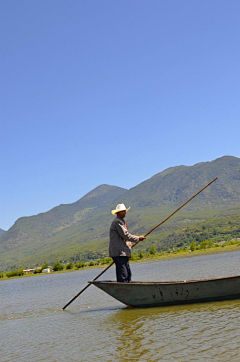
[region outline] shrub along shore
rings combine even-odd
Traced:
[[[131,262],[147,261],[156,260],[160,260],[174,258],[188,257],[204,255],[209,254],[215,254],[225,252],[231,252],[240,250],[240,240],[232,240],[228,242],[214,243],[210,241],[202,241],[198,246],[194,241],[188,248],[180,249],[175,249],[159,252],[157,251],[155,246],[151,246],[148,252],[144,252],[140,251],[137,253],[132,253]],[[67,264],[63,264],[58,261],[50,268],[46,263],[40,267],[27,272],[22,269],[5,272],[0,272],[0,280],[5,280],[11,278],[29,277],[31,276],[44,274],[48,273],[65,272],[80,270],[84,270],[90,268],[104,267],[108,265],[112,262],[112,258],[108,257],[100,259],[94,260],[87,262],[81,261],[75,264],[72,261]]]

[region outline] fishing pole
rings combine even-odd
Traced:
[[[205,189],[215,181],[216,181],[218,177],[216,177],[210,182],[200,190],[184,203],[179,207],[165,219],[154,227],[143,236],[146,237],[156,229],[168,220],[177,212],[182,208],[194,198],[198,195]],[[91,282],[87,282],[89,283],[76,295],[61,309],[64,310],[78,297],[91,285]],[[108,270],[108,269],[115,263],[113,262],[107,266],[104,270],[95,277],[92,281],[94,281],[96,280]],[[132,245],[132,247],[136,246],[140,241],[138,241]]]

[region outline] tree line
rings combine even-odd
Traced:
[[[186,246],[175,248],[170,249],[163,251],[159,251],[157,247],[154,244],[145,251],[140,251],[136,253],[132,253],[131,260],[136,261],[144,259],[150,259],[154,257],[161,257],[161,256],[173,253],[175,254],[183,252],[193,252],[197,250],[204,250],[212,248],[224,247],[230,245],[240,246],[240,238],[227,241],[217,243],[212,240],[203,240],[198,243],[194,240],[187,248]],[[51,268],[51,271],[54,272],[66,270],[77,270],[88,267],[98,266],[102,265],[102,266],[110,264],[112,262],[112,258],[108,257],[104,257],[104,258],[93,260],[87,262],[81,261],[75,263],[72,261],[66,264],[64,264],[59,261],[55,262]],[[6,273],[0,272],[0,279],[5,277],[9,278],[14,277],[20,277],[26,274],[23,269],[7,271]],[[44,263],[41,267],[35,268],[33,274],[38,274],[43,273],[43,270],[49,268],[48,264]]]

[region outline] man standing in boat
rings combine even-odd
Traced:
[[[134,243],[146,239],[143,235],[139,236],[133,235],[128,232],[128,228],[125,220],[124,219],[127,212],[130,208],[127,209],[124,204],[118,204],[115,210],[112,210],[112,214],[116,216],[111,225],[110,230],[110,235],[109,254],[112,258],[116,266],[116,270],[117,282],[131,282],[131,272],[129,264],[129,259],[131,256],[131,248],[132,242]]]

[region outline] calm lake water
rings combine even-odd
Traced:
[[[93,286],[91,286],[63,312],[61,308],[102,270],[101,269],[94,269],[63,274],[41,275],[37,277],[0,281],[1,300],[0,327],[0,362],[69,362],[102,361],[106,362],[155,361],[223,361],[240,362],[240,300],[146,309],[132,309],[125,306]],[[157,262],[131,264],[134,280],[146,280],[150,281],[192,279],[235,275],[240,273],[240,252],[215,255],[186,258]],[[100,279],[115,279],[115,268],[111,267]]]

